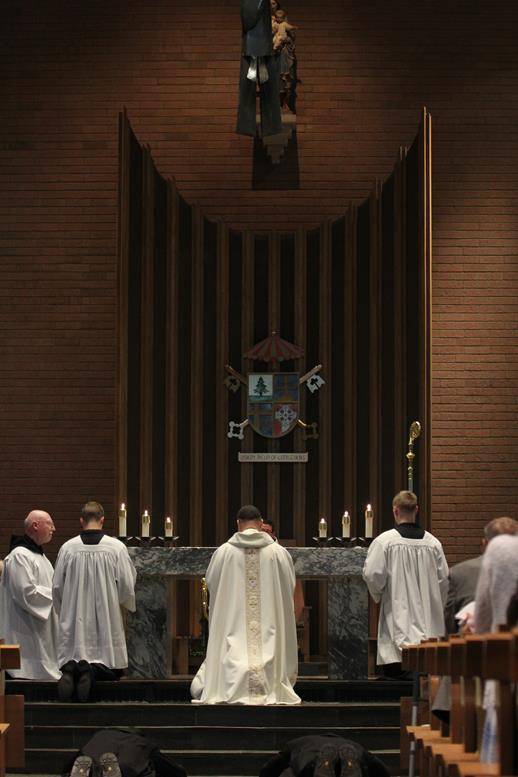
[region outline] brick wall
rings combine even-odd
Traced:
[[[3,440],[0,486],[1,552],[6,538],[32,506],[47,507],[57,520],[59,542],[73,532],[80,502],[95,496],[113,514],[116,348],[116,247],[117,113],[124,104],[141,141],[149,143],[162,173],[176,176],[182,194],[235,227],[293,227],[341,214],[350,200],[366,197],[375,178],[388,175],[398,148],[413,138],[423,103],[431,110],[434,122],[434,375],[433,500],[435,532],[444,540],[450,561],[475,553],[482,524],[495,514],[517,514],[518,431],[515,421],[517,407],[518,173],[518,71],[515,36],[518,10],[509,0],[439,2],[323,0],[289,0],[290,21],[298,25],[299,87],[298,135],[300,190],[282,193],[251,192],[251,140],[234,135],[240,37],[238,3],[218,0],[92,0],[88,3],[51,0],[5,0],[0,51],[0,231],[0,424]]]

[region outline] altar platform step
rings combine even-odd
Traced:
[[[86,726],[96,728],[131,725],[141,728],[151,726],[208,726],[241,727],[246,720],[246,726],[303,728],[318,727],[337,728],[345,726],[399,726],[399,702],[364,703],[360,702],[334,703],[317,703],[305,702],[301,705],[285,706],[201,705],[186,703],[102,703],[74,704],[27,702],[25,708],[25,720],[27,728],[42,726]]]
[[[232,751],[238,742],[252,743],[257,750],[277,751],[288,741],[297,737],[306,735],[331,733],[357,742],[365,747],[380,750],[391,749],[400,727],[384,726],[363,726],[287,727],[215,726],[139,726],[147,737],[157,744],[161,750],[173,750],[190,752],[203,750],[220,751]],[[78,749],[93,736],[100,726],[43,726],[28,726],[26,730],[26,746],[35,749],[64,747]]]
[[[295,689],[304,701],[332,703],[354,701],[399,701],[400,697],[411,695],[411,683],[377,680],[350,681],[300,677]],[[192,677],[185,677],[177,679],[155,680],[123,679],[118,682],[105,682],[96,684],[91,701],[122,702],[149,702],[149,703],[190,701],[189,687]],[[35,682],[19,680],[8,680],[6,684],[6,693],[24,694],[26,701],[57,701],[56,682]]]

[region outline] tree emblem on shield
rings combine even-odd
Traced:
[[[275,439],[285,436],[296,426],[299,416],[299,373],[293,372],[280,372],[276,373],[248,373],[248,394],[247,411],[248,421],[252,428],[262,436]]]
[[[247,387],[247,417],[241,422],[229,421],[228,438],[244,439],[244,429],[249,425],[258,433],[266,438],[276,439],[287,435],[298,425],[305,430],[305,439],[318,439],[317,422],[306,423],[300,419],[300,386],[305,385],[313,395],[325,382],[319,373],[322,368],[320,363],[300,377],[299,372],[258,372],[248,373],[246,378],[230,366],[226,364],[228,375],[225,382],[229,391],[236,393],[242,384]],[[303,349],[281,338],[275,331],[270,336],[255,345],[244,354],[245,358],[262,362],[280,362],[302,358]]]

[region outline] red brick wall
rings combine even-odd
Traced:
[[[48,507],[57,521],[58,542],[73,532],[80,502],[94,496],[113,514],[116,348],[116,247],[117,113],[124,103],[141,141],[149,143],[162,173],[176,176],[182,194],[237,227],[293,227],[341,214],[349,201],[367,195],[375,178],[388,175],[399,145],[409,143],[415,134],[421,106],[427,104],[434,119],[434,397],[433,482],[434,529],[445,542],[450,561],[475,553],[482,524],[493,515],[517,512],[518,433],[515,418],[517,406],[518,174],[518,72],[515,37],[518,9],[509,0],[432,2],[325,0],[289,0],[289,18],[298,25],[299,87],[298,133],[300,190],[283,193],[251,192],[251,140],[234,135],[240,38],[238,3],[215,0],[92,0],[88,3],[29,0],[5,0],[1,46],[0,155],[0,295],[0,425],[4,442],[0,478],[2,543],[32,506]]]

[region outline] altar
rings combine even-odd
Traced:
[[[127,620],[128,676],[140,678],[168,678],[171,672],[171,632],[168,615],[171,609],[169,582],[171,578],[186,579],[199,579],[203,577],[215,547],[133,547],[128,549],[137,570],[136,599],[136,612],[129,615]],[[297,578],[316,580],[322,579],[328,581],[328,675],[330,679],[362,680],[367,677],[368,633],[368,592],[361,576],[367,549],[359,547],[289,547],[288,551],[292,557]]]

